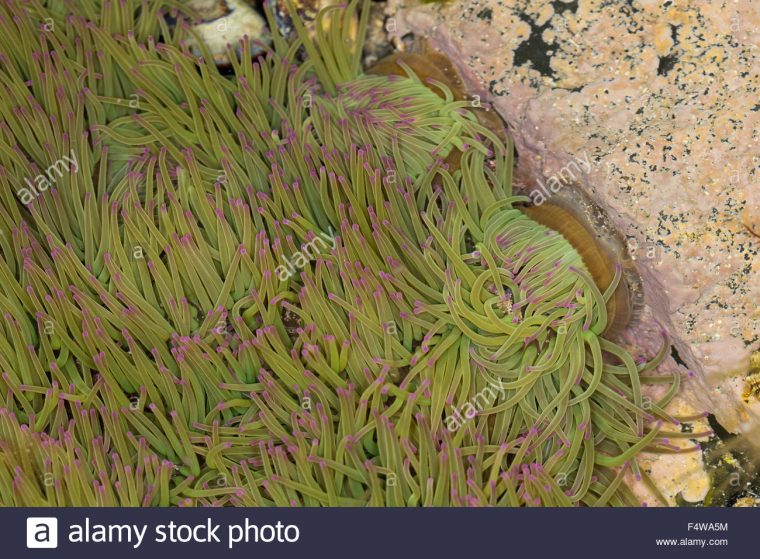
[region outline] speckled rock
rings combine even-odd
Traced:
[[[412,0],[390,0],[387,12],[395,38],[413,33],[447,54],[457,64],[470,90],[487,98],[508,123],[519,154],[517,181],[527,192],[572,162],[588,156],[592,168],[576,173],[575,182],[606,210],[618,230],[625,236],[644,282],[647,310],[641,323],[626,335],[631,345],[649,352],[661,342],[660,325],[667,331],[675,351],[661,370],[684,370],[684,397],[692,409],[713,412],[728,431],[746,430],[760,415],[757,400],[744,404],[741,396],[751,354],[760,344],[760,238],[760,99],[759,84],[760,4],[751,0],[643,0],[621,1],[579,0],[482,0],[422,5]]]
[[[244,0],[191,0],[188,4],[203,20],[195,25],[194,29],[212,56],[217,65],[225,65],[230,64],[228,53],[228,45],[232,46],[236,52],[240,52],[240,42],[247,38],[252,52],[259,52],[261,43],[268,43],[270,39],[267,32],[264,18],[250,5]],[[199,46],[193,45],[197,55],[201,53]]]

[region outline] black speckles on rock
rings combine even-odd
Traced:
[[[515,67],[522,66],[529,62],[534,70],[538,72],[543,76],[554,79],[556,76],[550,64],[552,48],[542,39],[543,32],[549,27],[551,20],[540,26],[536,25],[535,21],[526,15],[521,13],[519,17],[529,25],[531,30],[530,34],[527,40],[522,42],[514,51],[514,60],[513,64]]]
[[[573,0],[570,2],[564,2],[561,0],[553,0],[551,3],[555,13],[560,14],[566,11],[570,11],[572,13],[576,13],[578,6],[578,0]]]
[[[484,21],[490,22],[492,19],[493,14],[493,10],[490,8],[485,8],[479,12],[479,13],[475,16]]]
[[[667,76],[667,75],[673,68],[678,60],[678,54],[672,53],[665,56],[660,57],[657,71],[657,75]],[[678,31],[677,26],[671,24],[671,35],[673,42],[673,50],[678,46]]]

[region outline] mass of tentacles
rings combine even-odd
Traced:
[[[0,458],[0,504],[30,506],[587,506],[639,504],[626,479],[649,480],[638,459],[642,453],[676,451],[668,438],[683,436],[665,407],[678,390],[678,377],[654,372],[664,353],[641,362],[605,336],[608,301],[618,280],[602,293],[576,250],[563,236],[531,219],[518,207],[528,199],[512,193],[513,148],[506,136],[481,123],[471,106],[443,82],[420,77],[399,58],[397,73],[365,73],[360,64],[368,10],[361,1],[322,11],[312,34],[294,17],[297,38],[285,39],[275,31],[268,42],[231,46],[232,75],[221,74],[189,25],[193,15],[169,0],[20,0],[0,3]],[[642,383],[663,383],[660,399],[644,401]]]

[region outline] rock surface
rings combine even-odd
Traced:
[[[228,57],[228,44],[239,53],[240,42],[247,38],[252,52],[256,52],[260,50],[259,42],[268,42],[268,36],[264,33],[265,27],[265,20],[244,0],[190,0],[187,5],[201,16],[202,21],[195,25],[194,29],[218,65],[226,65],[231,63]],[[195,49],[197,55],[202,54],[196,45]]]
[[[688,1],[684,0],[478,0],[420,5],[416,0],[389,0],[387,28],[398,40],[411,32],[449,56],[458,66],[472,94],[489,101],[507,122],[519,155],[516,185],[529,191],[572,168],[572,181],[605,209],[617,229],[624,234],[644,281],[647,308],[641,323],[626,334],[630,344],[649,353],[661,343],[660,325],[666,330],[676,351],[660,371],[688,369],[684,395],[693,410],[713,412],[727,430],[737,432],[758,424],[758,401],[742,402],[742,392],[752,353],[760,347],[760,103],[760,4],[751,0]],[[590,169],[577,163],[584,160],[590,161]]]

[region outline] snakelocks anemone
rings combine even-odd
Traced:
[[[190,13],[170,1],[127,0],[68,2],[29,0],[0,4],[0,309],[0,501],[3,505],[236,506],[491,505],[507,506],[638,505],[623,478],[648,475],[637,465],[640,452],[677,452],[667,438],[684,436],[664,408],[678,390],[679,377],[653,372],[665,353],[641,363],[605,335],[610,301],[622,276],[621,265],[601,291],[577,247],[518,207],[529,199],[512,193],[513,146],[489,127],[442,80],[420,79],[401,57],[392,62],[404,71],[363,74],[360,61],[368,8],[358,1],[321,12],[313,40],[295,17],[298,39],[287,41],[276,34],[254,57],[249,43],[229,52],[235,75],[222,76],[207,53],[199,58],[191,48]],[[641,383],[667,384],[658,401],[643,397]]]

